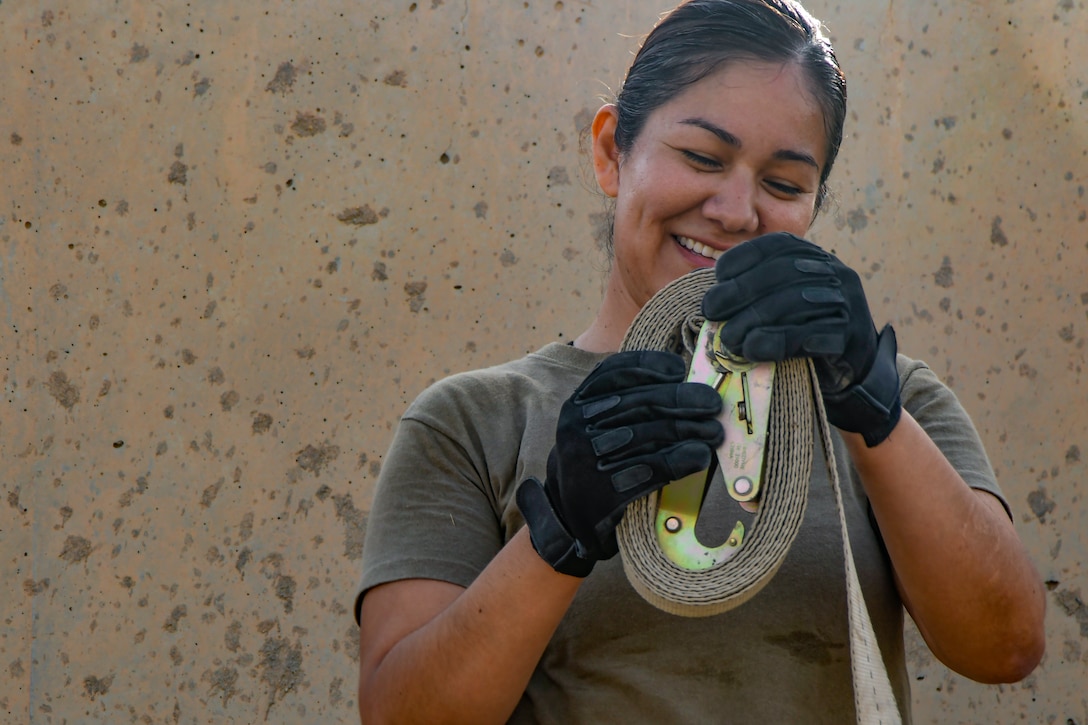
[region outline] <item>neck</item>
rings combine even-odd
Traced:
[[[639,311],[641,306],[612,284],[612,278],[610,278],[600,307],[593,321],[588,328],[574,340],[575,347],[591,352],[617,352],[630,325]]]

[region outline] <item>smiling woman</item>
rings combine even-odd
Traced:
[[[894,330],[875,326],[859,276],[839,259],[802,238],[822,204],[845,120],[845,81],[819,24],[793,0],[692,0],[677,7],[647,37],[615,102],[600,108],[592,124],[594,169],[602,191],[615,199],[611,269],[596,319],[570,346],[553,341],[520,361],[446,378],[425,391],[406,411],[385,461],[369,521],[356,608],[360,623],[359,711],[364,722],[714,722],[837,723],[855,720],[841,534],[828,473],[814,465],[804,520],[789,554],[767,588],[730,613],[693,620],[649,607],[627,582],[617,557],[616,528],[628,504],[690,474],[707,469],[725,434],[719,420],[723,399],[708,384],[685,382],[686,362],[677,352],[616,350],[636,314],[656,292],[688,272],[713,266],[716,281],[701,300],[705,318],[722,322],[721,345],[753,362],[811,358],[828,418],[835,427],[834,454],[858,576],[902,720],[909,721],[909,689],[903,647],[903,613],[908,610],[933,652],[953,670],[986,683],[1026,677],[1042,657],[1044,601],[1041,584],[1012,527],[1003,496],[971,422],[955,397],[924,364],[898,354]]]
[[[575,342],[580,346],[595,351],[615,350],[632,319],[651,296],[669,282],[697,267],[711,266],[722,252],[752,237],[772,231],[785,231],[804,236],[813,218],[827,149],[822,112],[809,90],[805,73],[797,64],[739,60],[724,66],[685,90],[650,114],[630,148],[622,151],[616,141],[619,110],[610,104],[599,110],[592,126],[595,171],[603,192],[616,199],[613,238],[614,263],[601,311],[592,327]]]

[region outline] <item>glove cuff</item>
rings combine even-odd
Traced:
[[[530,531],[530,536],[534,549],[557,572],[581,578],[587,577],[593,568],[595,561],[583,558],[578,554],[579,544],[570,534],[560,520],[547,495],[544,485],[537,478],[530,477],[522,482],[516,491],[516,501]]]
[[[886,439],[898,423],[902,412],[898,373],[896,365],[897,344],[894,329],[887,324],[878,336],[876,356],[867,376],[842,392],[824,395],[824,399],[828,422],[840,429],[861,434],[868,447],[874,447]]]

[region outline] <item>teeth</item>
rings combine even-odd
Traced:
[[[722,250],[716,250],[699,242],[692,240],[689,238],[677,235],[676,238],[680,245],[700,255],[716,261],[722,254]]]

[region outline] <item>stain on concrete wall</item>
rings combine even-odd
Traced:
[[[374,482],[399,413],[425,385],[450,372],[497,362],[582,331],[599,297],[604,264],[593,244],[602,212],[578,140],[601,97],[617,86],[639,36],[669,3],[505,2],[146,3],[61,0],[53,3],[0,2],[0,201],[1,455],[9,471],[0,481],[1,572],[11,585],[0,606],[0,713],[9,722],[353,722],[358,637],[349,610]],[[1088,722],[1082,692],[1088,661],[1083,484],[1088,431],[1084,364],[1088,319],[1088,75],[1088,11],[1078,2],[913,3],[845,0],[809,3],[827,21],[849,78],[852,111],[835,184],[838,198],[812,234],[864,272],[877,317],[897,324],[905,352],[930,361],[974,414],[1029,547],[1051,590],[1046,661],[1030,679],[1012,687],[984,687],[951,675],[912,637],[911,661],[917,722],[987,721]]]

